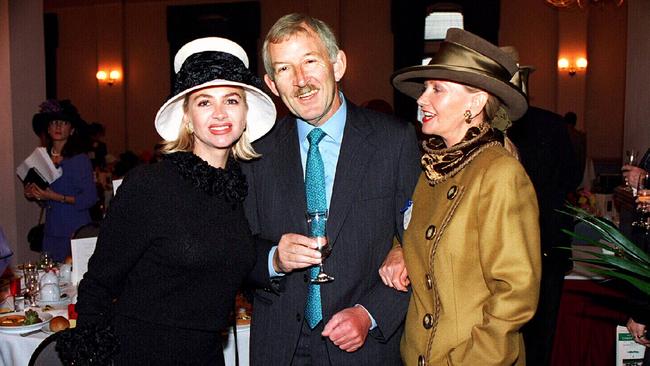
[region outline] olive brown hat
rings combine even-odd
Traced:
[[[489,42],[467,31],[456,28],[450,28],[439,50],[427,65],[423,65],[404,68],[395,72],[391,77],[393,86],[401,92],[416,99],[421,95],[423,82],[427,80],[446,80],[474,87],[492,94],[501,101],[511,120],[516,120],[524,114],[528,106],[526,97],[517,86],[509,82],[518,71],[518,65],[508,54]]]

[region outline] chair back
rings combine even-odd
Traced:
[[[58,354],[55,349],[56,345],[56,340],[59,334],[55,333],[44,340],[36,349],[32,355],[28,364],[28,366],[58,366],[63,364],[59,358]]]

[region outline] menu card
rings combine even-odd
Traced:
[[[37,147],[16,169],[16,173],[24,184],[33,183],[37,184],[40,188],[44,189],[48,187],[48,186],[62,175],[62,169],[55,167],[46,150],[44,147]]]
[[[88,268],[88,262],[95,249],[97,237],[92,237],[88,238],[76,239],[71,240],[72,262],[72,270],[71,281],[74,286],[77,286]]]

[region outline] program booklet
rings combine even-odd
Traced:
[[[62,175],[62,169],[55,166],[44,147],[37,147],[16,169],[16,173],[23,183],[25,185],[29,183],[34,183],[43,189],[47,188],[48,186]]]

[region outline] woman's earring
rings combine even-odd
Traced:
[[[194,133],[193,127],[191,123],[192,122],[187,122],[185,126],[186,126],[186,131],[187,129],[188,134],[190,134],[190,135]]]
[[[469,109],[464,112],[464,119],[467,124],[470,124],[472,120],[472,114],[470,110]]]

